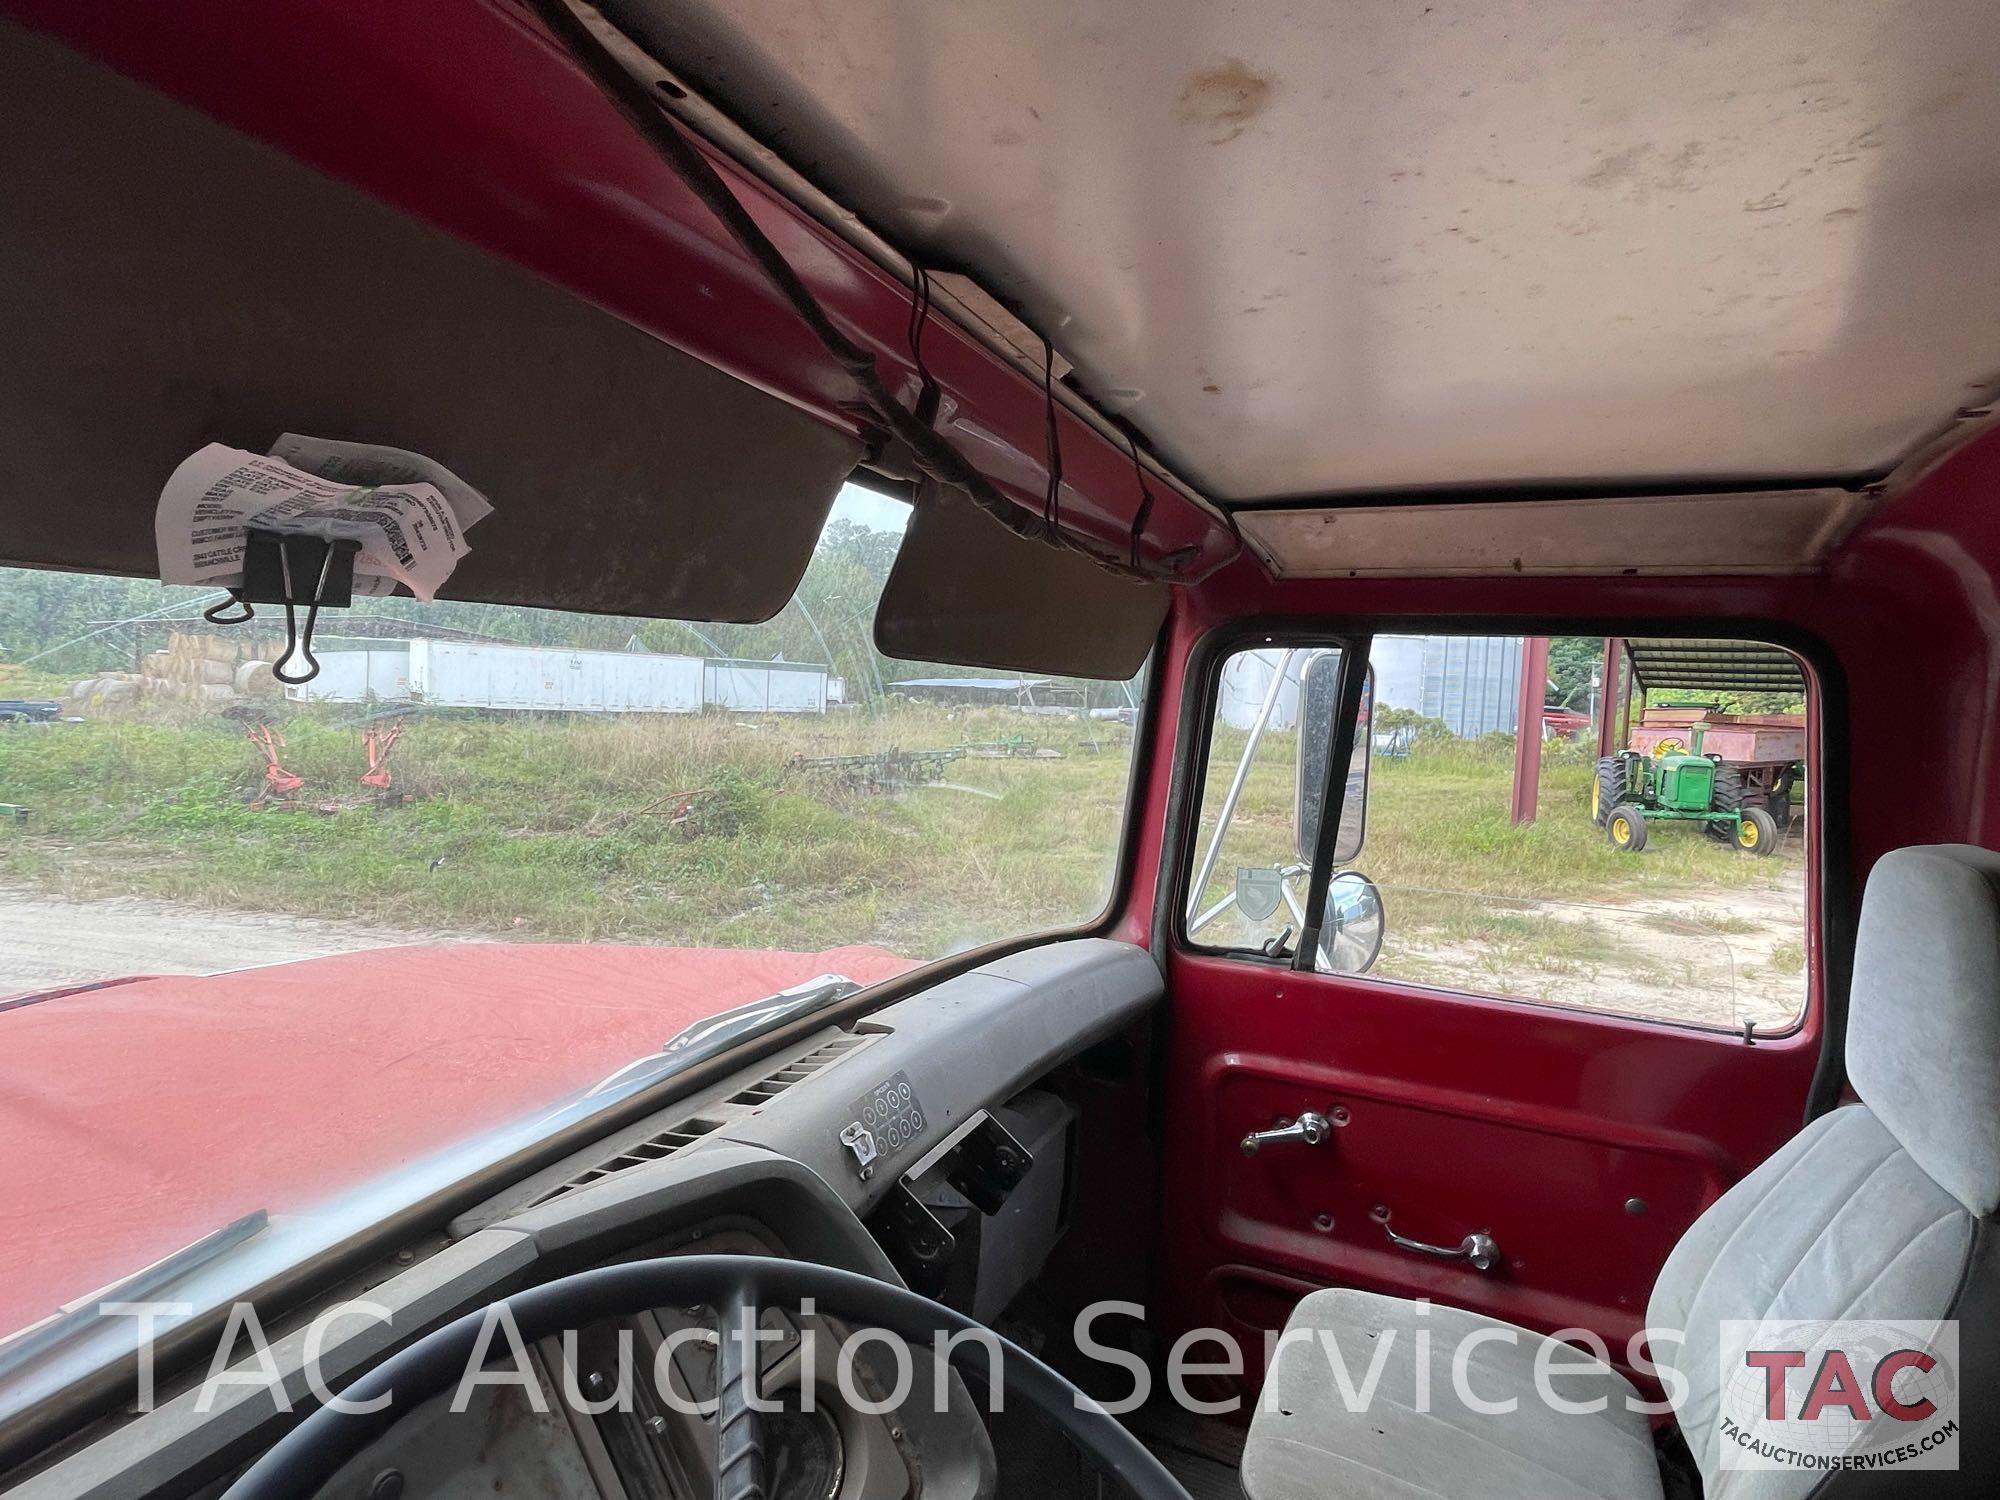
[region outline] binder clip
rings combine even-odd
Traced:
[[[347,608],[352,602],[354,564],[361,542],[247,528],[242,584],[229,590],[231,598],[205,610],[202,617],[216,625],[243,624],[254,618],[254,605],[283,605],[286,614],[287,640],[285,652],[272,664],[273,676],[285,685],[299,685],[314,679],[321,668],[310,647],[321,607]],[[285,667],[296,657],[305,664],[303,672],[290,674]],[[303,628],[298,624],[297,609],[307,608]]]

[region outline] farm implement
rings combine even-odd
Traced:
[[[1635,854],[1646,846],[1650,822],[1698,823],[1711,836],[1727,840],[1741,850],[1765,857],[1775,852],[1790,821],[1798,767],[1804,751],[1804,723],[1795,715],[1719,715],[1697,710],[1651,709],[1633,730],[1631,748],[1597,761],[1592,792],[1592,814],[1614,849]]]
[[[889,750],[872,754],[815,757],[795,756],[786,765],[790,771],[809,773],[851,791],[876,794],[898,792],[941,782],[948,764],[968,754],[962,746],[944,749],[915,751]]]
[[[287,768],[281,759],[287,743],[275,723],[263,716],[250,716],[243,725],[246,738],[263,759],[262,784],[252,798],[253,806],[296,809],[307,778]],[[370,792],[375,806],[397,806],[404,795],[394,788],[389,759],[405,728],[401,722],[365,723],[362,744],[366,767],[358,782]],[[345,804],[337,799],[313,804],[313,810],[329,816],[345,810]]]

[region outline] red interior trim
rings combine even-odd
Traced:
[[[286,0],[192,0],[172,6],[79,7],[64,0],[0,0],[0,6],[101,61],[400,209],[517,263],[685,351],[850,432],[861,430],[852,384],[723,229],[629,125],[581,67],[523,10],[502,0]],[[1044,402],[1037,382],[939,317],[925,338],[926,361],[945,395],[939,429],[1009,498],[1039,514],[1046,484]],[[906,342],[910,293],[895,277],[712,150],[714,163],[830,313],[875,354],[888,384],[913,401],[918,381]],[[1064,522],[1124,557],[1141,496],[1128,452],[1060,406]],[[1190,547],[1196,575],[1230,558],[1238,545],[1226,525],[1158,482],[1141,555],[1153,561]]]

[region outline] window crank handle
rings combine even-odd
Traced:
[[[1484,1231],[1467,1234],[1457,1246],[1441,1246],[1402,1236],[1384,1221],[1383,1227],[1390,1241],[1400,1248],[1440,1259],[1465,1261],[1481,1272],[1491,1271],[1501,1261],[1501,1253],[1496,1240]]]
[[[1296,1121],[1282,1120],[1276,1128],[1246,1133],[1241,1142],[1241,1151],[1246,1156],[1254,1156],[1263,1145],[1295,1141],[1310,1146],[1317,1146],[1327,1138],[1332,1128],[1326,1116],[1316,1111],[1305,1111]]]

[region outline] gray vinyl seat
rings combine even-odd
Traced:
[[[1685,1233],[1660,1273],[1648,1309],[1648,1327],[1686,1330],[1682,1346],[1656,1345],[1654,1355],[1686,1384],[1674,1411],[1710,1500],[1828,1500],[1877,1495],[2000,1494],[2000,1239],[1994,1215],[2000,1204],[2000,854],[1968,846],[1923,846],[1890,853],[1870,873],[1858,935],[1845,1060],[1858,1102],[1820,1116],[1710,1207]],[[1631,1409],[1632,1386],[1615,1370],[1570,1347],[1472,1313],[1335,1288],[1302,1299],[1278,1345],[1245,1447],[1241,1481],[1251,1500],[1655,1500],[1663,1494],[1648,1417]],[[1959,1320],[1960,1470],[1939,1472],[1723,1468],[1718,1423],[1726,1321],[1771,1319]],[[1535,1395],[1537,1352],[1558,1371],[1552,1387],[1573,1409],[1608,1394],[1603,1412],[1555,1411]],[[1464,1402],[1450,1366],[1464,1338],[1484,1334],[1467,1356]],[[1361,1400],[1374,1347],[1391,1339],[1374,1391]],[[1321,1340],[1339,1347],[1345,1391]],[[1481,1409],[1512,1398],[1519,1408],[1504,1414]]]

